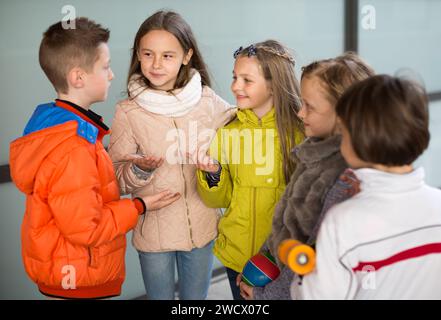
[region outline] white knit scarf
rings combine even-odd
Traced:
[[[192,68],[192,78],[182,90],[174,95],[159,91],[150,89],[146,89],[145,85],[141,80],[141,76],[136,74],[132,76],[128,86],[130,96],[135,97],[134,99],[137,104],[146,110],[153,113],[163,115],[167,117],[179,117],[184,115],[191,111],[198,103],[201,99],[202,91],[201,77],[198,71]]]

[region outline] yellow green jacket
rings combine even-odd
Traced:
[[[205,204],[210,207],[227,209],[219,223],[218,234],[213,250],[216,257],[227,267],[240,273],[248,259],[257,253],[271,232],[273,214],[275,207],[284,191],[286,183],[283,175],[282,156],[275,118],[274,108],[259,120],[252,110],[239,110],[236,119],[222,129],[218,130],[217,134],[210,147],[210,156],[220,162],[222,166],[220,181],[217,186],[209,188],[205,172],[198,170],[198,192]],[[300,143],[303,138],[303,134],[297,133],[295,139],[295,144]]]

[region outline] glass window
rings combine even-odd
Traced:
[[[441,157],[441,101],[437,101],[430,104],[429,114],[430,120],[430,132],[431,136],[430,143],[428,148],[419,159],[415,162],[415,166],[423,166],[425,170],[426,178],[426,182],[433,187],[437,187],[441,188],[441,168],[439,164]]]
[[[124,98],[131,47],[138,28],[143,21],[154,12],[163,8],[174,10],[181,14],[192,27],[213,79],[213,89],[228,102],[234,103],[234,98],[230,91],[233,63],[233,52],[240,46],[245,46],[254,42],[274,38],[283,42],[294,51],[298,73],[301,67],[314,59],[329,57],[340,54],[343,50],[344,0],[316,0],[312,1],[300,0],[277,0],[270,2],[263,0],[252,0],[236,1],[232,0],[218,1],[193,0],[189,1],[171,0],[155,1],[137,0],[131,1],[130,5],[120,0],[98,1],[75,0],[68,3],[76,9],[76,15],[90,17],[111,30],[109,46],[111,51],[112,67],[115,76],[106,102],[95,105],[93,109],[104,117],[106,123],[110,124],[113,117],[115,104]],[[0,150],[0,164],[8,163],[9,142],[20,135],[28,118],[37,104],[49,101],[55,97],[55,93],[40,68],[38,62],[38,49],[42,34],[50,24],[63,18],[62,8],[64,4],[51,0],[42,0],[36,3],[25,1],[14,1],[2,6],[0,13],[0,36],[6,48],[0,52],[0,64],[8,79],[0,89],[3,105],[8,107],[0,108],[0,118],[9,120],[0,125]],[[25,87],[27,94],[22,94]]]
[[[359,5],[359,52],[375,69],[379,73],[395,74],[396,72],[413,73],[416,79],[423,81],[428,92],[441,91],[441,65],[439,61],[441,56],[441,20],[439,16],[441,12],[441,1],[435,0],[423,0],[419,1],[409,0],[360,0]],[[375,13],[375,27],[372,23],[372,13]],[[373,25],[374,29],[368,27]]]

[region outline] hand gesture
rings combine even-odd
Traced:
[[[137,157],[132,160],[133,163],[141,169],[145,171],[150,171],[155,169],[159,167],[163,164],[164,160],[163,158],[157,158],[153,156],[144,156],[140,157]]]
[[[142,198],[146,205],[147,209],[147,211],[151,211],[160,209],[166,207],[180,198],[180,193],[173,193],[168,190],[161,192],[154,195],[148,196],[146,196]]]
[[[215,173],[219,171],[220,167],[220,166],[217,162],[204,152],[203,152],[198,149],[192,156],[190,153],[187,153],[187,157],[191,160],[191,163],[194,163],[198,169],[207,172],[211,173]]]

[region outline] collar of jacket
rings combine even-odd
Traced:
[[[98,129],[98,139],[102,140],[104,136],[110,133],[110,129],[102,122],[102,117],[91,110],[86,110],[73,103],[69,101],[57,99],[55,101],[56,105],[75,114],[94,126]]]
[[[376,193],[400,193],[413,191],[419,189],[425,184],[424,180],[425,174],[424,170],[421,166],[406,174],[400,174],[390,173],[370,168],[363,168],[354,170],[354,173],[361,182],[360,188],[365,192],[372,191]]]
[[[237,112],[237,117],[242,123],[247,124],[258,127],[269,127],[274,128],[275,126],[275,110],[273,107],[271,110],[260,119],[257,116],[251,109],[239,109]]]
[[[318,162],[335,154],[340,152],[341,135],[334,135],[325,139],[311,137],[307,138],[303,143],[297,146],[293,150],[292,155],[295,161],[307,164]]]

